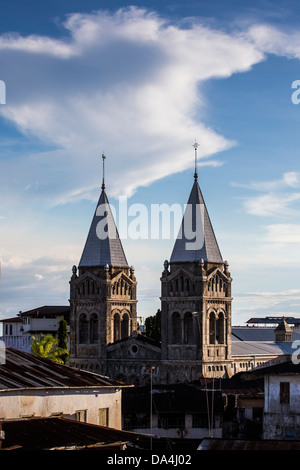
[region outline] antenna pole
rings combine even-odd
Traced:
[[[103,167],[103,175],[102,186],[102,190],[106,189],[105,188],[105,163],[106,155],[105,157],[104,153],[102,153]]]
[[[195,140],[195,143],[193,145],[195,152],[195,169],[194,178],[196,182],[198,178],[197,165],[197,150],[198,146],[199,146],[197,142]]]

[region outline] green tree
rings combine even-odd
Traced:
[[[65,351],[60,355],[60,357],[63,361],[64,364],[67,364],[69,356],[68,345],[67,347],[68,335],[67,323],[63,316],[59,323],[58,334],[57,332],[58,340],[58,348],[60,348]]]
[[[35,355],[42,358],[46,358],[59,363],[64,363],[63,359],[61,359],[61,355],[66,353],[65,349],[58,347],[58,341],[55,337],[50,334],[45,335],[40,335],[37,337],[32,337],[31,344],[31,352]]]
[[[147,317],[145,320],[146,336],[152,339],[157,341],[161,341],[161,311],[162,310],[158,309],[156,314],[152,316]]]

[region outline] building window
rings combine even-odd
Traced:
[[[127,313],[126,312],[123,316],[121,323],[121,337],[122,339],[128,337],[129,335],[129,317]]]
[[[158,426],[159,428],[168,429],[177,429],[177,428],[181,429],[185,428],[185,415],[182,413],[161,413],[158,420]]]
[[[80,344],[83,344],[88,343],[88,321],[85,314],[81,314],[79,320],[79,340]]]
[[[78,421],[82,422],[86,422],[87,416],[87,410],[77,410],[75,413],[75,420]]]
[[[192,427],[195,428],[208,428],[208,417],[207,413],[193,413],[192,418]]]
[[[181,321],[180,316],[178,312],[177,312],[173,314],[172,321],[173,324],[172,325],[173,336],[172,340],[173,344],[180,344],[181,342]]]
[[[280,404],[284,405],[288,405],[290,402],[290,383],[288,382],[280,382]]]
[[[101,408],[103,409],[99,409],[99,425],[102,426],[108,426],[109,418],[109,409],[107,408]]]
[[[95,343],[94,344],[98,343],[98,318],[97,314],[93,314],[91,317],[90,324],[90,333],[91,343]]]
[[[209,322],[209,338],[210,344],[215,344],[216,340],[216,320],[215,313],[213,312],[210,313]]]
[[[193,342],[193,318],[191,313],[187,313],[184,317],[184,343],[187,344],[192,344]]]
[[[117,312],[114,316],[114,341],[117,341],[121,339],[120,328],[121,323],[120,320],[120,316]]]
[[[219,344],[224,344],[225,342],[225,318],[223,313],[221,312],[220,311],[218,319],[216,323],[216,338]]]
[[[140,417],[128,415],[125,414],[124,419],[124,428],[125,430],[144,429],[149,429],[150,427],[150,416],[148,415],[140,416]]]

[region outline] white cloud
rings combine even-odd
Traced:
[[[289,188],[300,188],[300,173],[295,171],[291,171],[283,174],[282,178],[276,180],[257,182],[259,181],[253,181],[247,184],[240,183],[236,182],[232,182],[231,185],[234,187],[238,187],[260,191],[266,192],[267,191],[271,191]]]
[[[247,38],[211,29],[195,22],[186,29],[169,23],[155,14],[139,8],[128,8],[112,14],[101,12],[69,15],[63,26],[67,35],[59,39],[40,36],[0,36],[0,56],[2,68],[7,73],[8,104],[0,109],[2,116],[14,123],[24,134],[37,138],[52,149],[20,160],[14,176],[24,179],[26,187],[36,180],[47,183],[44,195],[53,204],[71,201],[76,190],[77,197],[88,195],[94,187],[99,185],[100,175],[97,171],[97,157],[103,150],[107,153],[108,177],[111,196],[134,193],[138,186],[147,185],[170,174],[192,167],[194,154],[188,152],[195,138],[200,142],[199,158],[203,159],[230,148],[234,143],[199,121],[199,109],[205,107],[200,85],[211,78],[228,77],[237,72],[245,72],[265,57]],[[5,52],[10,49],[9,61]]]
[[[250,28],[248,32],[248,36],[253,40],[257,47],[266,53],[268,53],[285,56],[287,57],[300,59],[300,33],[297,31],[281,31],[274,27],[269,25],[262,24],[260,25],[255,25]]]
[[[294,207],[293,203],[297,202],[300,198],[300,192],[290,191],[293,189],[300,189],[300,173],[295,171],[291,171],[283,174],[283,176],[277,180],[265,181],[252,181],[249,183],[244,183],[232,182],[231,184],[233,187],[253,190],[264,194],[257,196],[252,196],[244,198],[244,208],[247,213],[260,216],[271,216],[288,217],[292,215],[299,215],[299,209]]]
[[[292,203],[300,199],[300,191],[299,193],[285,194],[284,195],[278,194],[268,194],[256,197],[250,198],[244,202],[244,206],[247,213],[255,215],[264,216],[277,216],[284,217],[289,216],[293,213],[299,213],[299,210],[295,210],[290,207]]]
[[[265,236],[265,240],[274,243],[289,244],[287,245],[293,244],[300,245],[300,224],[273,224],[266,227],[267,232]]]
[[[233,324],[245,322],[252,317],[277,316],[294,316],[299,317],[300,307],[300,289],[286,289],[288,290],[276,291],[260,291],[240,293],[235,296],[233,307]]]

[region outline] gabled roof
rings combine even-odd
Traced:
[[[5,347],[5,362],[0,364],[0,390],[32,388],[45,388],[58,387],[65,388],[74,387],[78,388],[83,387],[115,387],[119,388],[128,386],[123,383],[104,376],[57,363],[47,359],[44,359],[28,353],[8,347]]]
[[[86,242],[79,265],[79,267],[106,266],[106,265],[113,266],[128,267],[128,264],[113,216],[112,214],[110,205],[104,188],[103,187],[92,221]]]
[[[170,261],[171,263],[180,262],[186,262],[201,261],[201,260],[219,263],[223,263],[221,254],[213,229],[205,203],[196,177],[194,182],[189,198],[178,236],[174,246]]]

